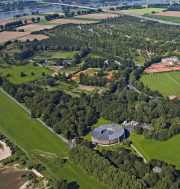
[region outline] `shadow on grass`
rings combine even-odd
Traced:
[[[72,189],[79,189],[80,186],[78,185],[76,181],[71,182],[69,184],[69,188]]]

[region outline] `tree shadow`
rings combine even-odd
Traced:
[[[69,188],[72,189],[79,189],[81,187],[76,183],[78,182],[74,181],[69,183]]]
[[[130,135],[130,132],[126,129],[124,129],[125,135],[125,139],[128,139]]]

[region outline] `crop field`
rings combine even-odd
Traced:
[[[142,9],[134,9],[124,10],[121,12],[125,12],[132,13],[142,15],[146,13],[151,13],[153,11],[157,12],[161,12],[166,9],[160,8],[144,8]]]
[[[24,29],[24,31],[28,32],[37,31],[45,29],[50,29],[54,27],[56,25],[48,24],[44,25],[36,23],[37,24],[31,24],[19,27],[16,29]],[[25,32],[20,32],[23,33]]]
[[[41,34],[36,34],[32,35],[34,34],[30,34],[25,36],[23,36],[16,39],[19,40],[23,42],[27,40],[28,38],[31,42],[32,41],[35,39],[40,40],[49,38],[48,37],[48,36]]]
[[[31,34],[28,32],[18,32],[8,31],[4,31],[0,33],[0,43],[6,42],[6,41],[18,38],[19,37],[25,36]]]
[[[3,76],[6,76],[9,72],[10,76],[11,77],[8,77],[9,81],[16,84],[27,83],[36,79],[41,79],[42,77],[42,72],[44,72],[46,74],[50,75],[54,72],[46,68],[37,66],[33,66],[33,63],[30,63],[25,66],[14,66],[11,68],[4,69],[0,70],[0,74]],[[23,77],[20,77],[21,72],[22,72],[27,76]],[[35,73],[33,74],[35,75],[31,75],[31,72]]]
[[[151,15],[147,15],[145,16],[149,17],[161,20],[165,20],[171,22],[175,22],[179,23],[180,21],[180,17],[169,16],[165,16],[161,15],[149,14]]]
[[[164,141],[162,142],[150,139],[143,139],[145,138],[141,135],[136,135],[135,133],[131,133],[130,138],[130,139],[132,142],[132,143],[137,149],[144,157],[147,161],[151,159],[157,159],[162,160],[166,162],[176,166],[176,169],[180,170],[180,160],[179,162],[180,152],[178,147],[180,144],[180,134],[177,135],[171,138],[164,142]]]
[[[62,51],[58,52],[51,57],[54,58],[62,58],[66,60],[74,59],[73,58],[73,57],[77,52],[78,51],[65,52]]]
[[[101,13],[103,14],[98,13],[100,14],[96,13],[98,14],[92,14],[80,15],[73,17],[76,18],[84,18],[99,19],[104,19],[108,17],[116,17],[119,15],[117,14],[106,14],[108,13],[105,14]]]
[[[35,119],[31,119],[29,114],[26,112],[14,102],[1,92],[0,93],[0,113],[1,111],[0,118],[0,130],[12,140],[25,150],[30,151],[36,149],[41,151],[59,154],[67,147],[67,144],[65,143],[56,136]]]
[[[97,20],[89,20],[81,18],[77,19],[79,18],[75,19],[70,18],[72,19],[67,18],[69,19],[56,19],[49,22],[49,23],[64,24],[71,23],[78,24],[82,24],[95,23],[99,21],[100,20],[95,19]]]
[[[159,91],[163,96],[170,96],[174,94],[174,92],[180,95],[180,76],[179,78],[180,72],[178,71],[171,71],[173,72],[163,73],[156,73],[152,76],[151,76],[147,74],[142,76],[140,80],[144,83],[145,87],[147,84],[149,88],[154,91],[155,90]],[[168,77],[169,76],[171,77]]]
[[[162,12],[154,14],[155,15],[169,16],[178,17],[180,17],[180,12],[178,11],[165,11],[167,12]]]
[[[105,189],[109,189],[109,187],[101,183],[95,179],[91,176],[86,174],[82,169],[78,167],[70,161],[68,159],[68,163],[62,168],[57,172],[56,171],[55,176],[59,179],[67,179],[68,183],[70,183],[70,188],[73,189]]]

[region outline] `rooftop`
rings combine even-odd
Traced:
[[[124,134],[124,130],[123,127],[122,127],[118,125],[112,124],[105,124],[107,125],[102,125],[96,128],[94,128],[94,129],[91,133],[92,137],[100,140],[112,140],[117,138],[123,135]]]
[[[161,173],[161,168],[157,166],[152,169],[153,171],[153,172],[157,173]]]

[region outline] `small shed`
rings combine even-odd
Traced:
[[[152,171],[156,173],[161,173],[161,171],[162,171],[160,167],[157,166],[153,168]]]

